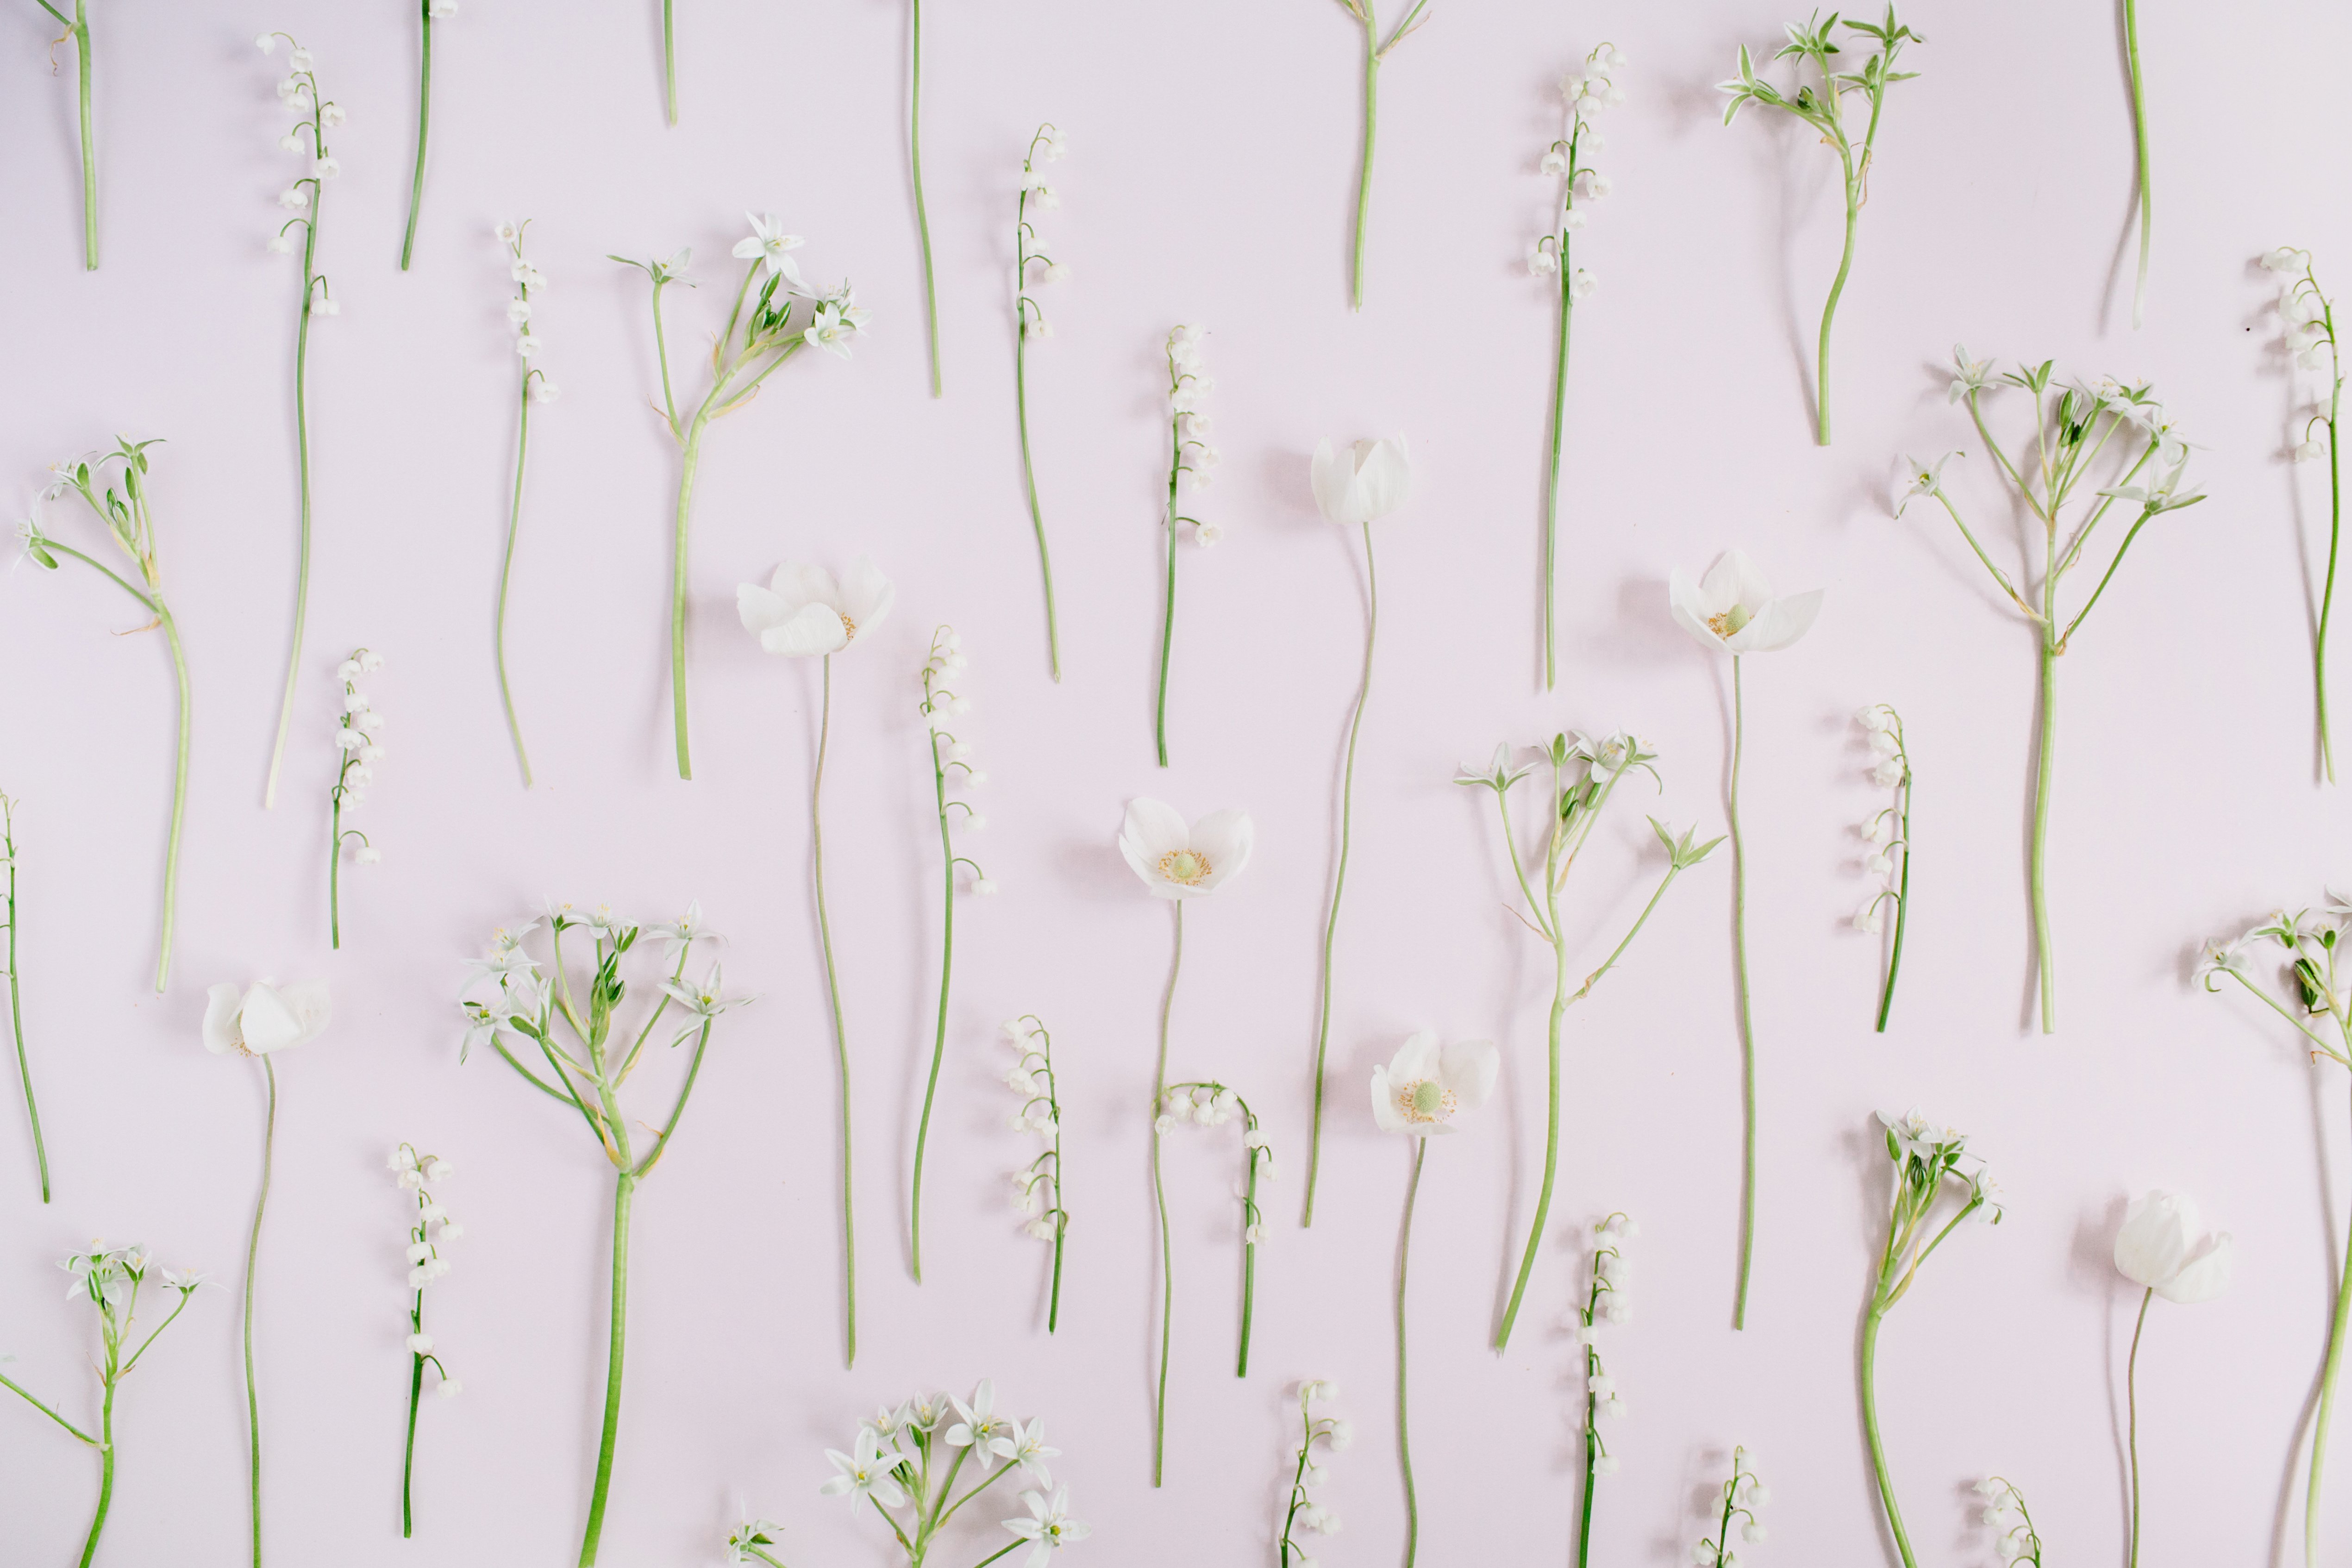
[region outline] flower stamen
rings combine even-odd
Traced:
[[[1184,886],[1194,886],[1202,882],[1211,871],[1209,861],[1197,851],[1188,848],[1169,852],[1160,858],[1157,868],[1163,879]]]

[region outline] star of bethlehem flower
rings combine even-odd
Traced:
[[[756,261],[768,274],[782,277],[794,292],[805,293],[806,286],[790,253],[804,246],[803,237],[783,232],[780,219],[774,214],[746,214],[753,233],[735,246],[731,254],[738,258]]]
[[[1018,1538],[1034,1542],[1023,1561],[1023,1568],[1044,1568],[1057,1550],[1090,1536],[1090,1527],[1068,1514],[1068,1487],[1058,1488],[1050,1498],[1035,1490],[1023,1492],[1021,1500],[1029,1511],[1029,1518],[1004,1521],[1002,1525]]]
[[[907,1456],[884,1444],[879,1435],[870,1427],[861,1428],[849,1453],[828,1448],[825,1455],[837,1472],[820,1485],[821,1495],[846,1497],[855,1501],[869,1500],[886,1509],[904,1506],[908,1499],[897,1477],[897,1471],[908,1463]]]

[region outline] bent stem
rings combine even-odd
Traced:
[[[2124,28],[2134,120],[2138,211],[2139,243],[2132,321],[2135,330],[2142,326],[2152,238],[2153,206],[2147,113],[2140,58],[2136,0],[2123,0]]]
[[[935,1039],[919,1121],[910,1197],[911,1268],[915,1282],[921,1283],[921,1194],[928,1131],[943,1059],[952,973],[956,865],[958,862],[950,833],[946,789],[947,766],[940,754],[939,731],[930,731],[930,748],[935,776],[935,800],[942,853],[942,887],[943,907],[942,948]]]
[[[1178,526],[1177,505],[1179,478],[1183,468],[1183,443],[1180,420],[1171,420],[1171,459],[1165,524],[1167,555],[1162,636],[1160,662],[1155,733],[1159,767],[1169,766],[1167,705],[1175,619]]]
[[[1163,1135],[1158,1130],[1158,1118],[1163,1112],[1171,1014],[1181,966],[1184,904],[1181,899],[1174,901],[1174,939],[1171,967],[1160,1014],[1153,1101],[1152,1183],[1160,1236],[1162,1286],[1160,1336],[1153,1449],[1153,1487],[1161,1486],[1164,1468],[1168,1376],[1172,1327],[1172,1239],[1169,1221],[1162,1166]]]
[[[2326,779],[2332,785],[2336,778],[2326,702],[2326,646],[2338,558],[2342,516],[2342,478],[2337,440],[2343,379],[2340,372],[2334,376],[2327,417],[2330,503],[2328,554],[2318,619],[2315,652],[2315,693],[2320,743]]]
[[[1026,396],[1025,362],[1029,306],[1024,302],[1016,307],[1020,317],[1016,326],[1016,410],[1024,489],[1037,544],[1043,581],[1049,648],[1049,665],[1054,681],[1061,680],[1058,632],[1051,562],[1035,478],[1030,438]],[[1016,239],[1022,248],[1022,272],[1025,277],[1027,233],[1024,220]]]
[[[627,1263],[630,1213],[637,1176],[626,1168],[617,1174],[614,1208],[613,1257],[608,1359],[601,1440],[589,1514],[579,1558],[580,1568],[589,1568],[595,1563],[607,1501],[621,1408],[627,1303]],[[666,1137],[655,1151],[655,1158],[668,1141]]]
[[[270,1186],[278,1095],[273,1064],[266,1054],[262,1058],[268,1093],[261,1181],[249,1235],[242,1316],[243,1362],[248,1413],[251,1545],[254,1568],[261,1568],[263,1546],[261,1500],[261,1445],[253,1333],[255,1292],[259,1239]]]
[[[2049,621],[2044,621],[2040,668],[2040,718],[2035,798],[2029,868],[2037,960],[2042,1033],[2056,1032],[2054,937],[2046,894],[2047,833],[2053,794],[2056,723],[2055,659],[2058,652]]]
[[[421,67],[417,121],[416,151],[406,227],[400,259],[400,268],[404,272],[410,270],[421,205],[429,133],[431,102],[433,21],[432,0],[417,0],[421,20]]]
[[[2136,1381],[2137,1357],[2153,1295],[2153,1288],[2145,1291],[2136,1324],[2127,1363],[2127,1438],[2130,1476],[2130,1525],[2127,1568],[2137,1568],[2141,1537],[2141,1482],[2137,1441],[2137,1402]]]
[[[1364,301],[1364,279],[1374,153],[1377,134],[1379,71],[1381,62],[1374,0],[1362,0],[1361,16],[1365,29],[1364,98],[1363,128],[1351,279],[1353,309],[1361,311]]]
[[[937,300],[931,241],[928,223],[922,172],[921,137],[922,81],[921,0],[911,0],[911,81],[909,123],[910,164],[924,277],[928,337],[930,361],[930,388],[933,398],[942,395]]]
[[[1327,1051],[1330,1026],[1333,956],[1351,841],[1353,774],[1362,717],[1369,699],[1378,622],[1377,575],[1369,521],[1361,525],[1365,547],[1369,607],[1365,651],[1360,689],[1349,727],[1343,770],[1339,849],[1323,946],[1319,1019],[1315,1058],[1310,1144],[1302,1227],[1312,1227],[1319,1162]]]
[[[1877,1015],[1875,1031],[1883,1034],[1886,1030],[1902,959],[1908,909],[1908,876],[1911,855],[1910,820],[1914,776],[1906,760],[1902,786],[1902,803],[1897,815],[1897,835],[1902,848],[1895,898],[1896,915],[1880,1009]]]
[[[1570,359],[1573,299],[1570,242],[1563,229],[1559,239],[1559,310],[1551,417],[1550,466],[1548,472],[1547,506],[1542,544],[1544,679],[1546,692],[1554,689],[1556,675],[1556,638],[1555,619],[1557,536],[1566,386]]]
[[[1886,1516],[1905,1568],[1916,1568],[1916,1561],[1902,1519],[1887,1464],[1878,1420],[1875,1389],[1875,1364],[1877,1340],[1885,1306],[1875,1300],[1865,1317],[1860,1356],[1860,1386],[1867,1438],[1877,1487]]]
[[[6,956],[11,1019],[21,1085],[38,1166],[42,1202],[50,1201],[50,1181],[45,1145],[30,1071],[21,1012],[18,907],[13,831],[13,800],[0,794],[0,870],[5,870],[7,943]]]
[[[414,1532],[413,1479],[415,1437],[424,1371],[427,1357],[424,1353],[412,1351],[412,1364],[402,1477],[402,1517],[404,1540],[411,1538]],[[415,1291],[410,1316],[412,1336],[423,1333],[423,1290]]]
[[[1845,212],[1844,231],[1841,262],[1826,300],[1819,331],[1816,371],[1817,445],[1826,446],[1832,444],[1829,385],[1829,355],[1834,315],[1849,274],[1855,247],[1862,192],[1852,151],[1841,136],[1837,144],[1844,172]],[[1874,99],[1869,134],[1874,136],[1877,102]],[[1866,138],[1864,158],[1865,170],[1869,156],[1869,141]]]
[[[852,1145],[851,1081],[844,1016],[825,899],[821,808],[822,789],[829,736],[830,701],[830,656],[823,657],[820,733],[812,787],[811,830],[813,872],[821,942],[835,1039],[840,1086],[845,1346],[845,1365],[854,1365],[856,1345],[856,1260]]]
[[[494,628],[494,655],[502,705],[526,789],[533,783],[530,762],[510,691],[505,654],[505,635],[509,589],[516,551],[523,498],[528,447],[531,371],[526,371],[520,381],[517,455],[509,525],[501,560]]]
[[[1745,919],[1747,873],[1738,804],[1738,790],[1744,744],[1744,701],[1741,655],[1733,655],[1734,730],[1727,801],[1728,831],[1733,855],[1733,947],[1742,1061],[1743,1151],[1740,1236],[1733,1328],[1743,1331],[1753,1254],[1757,1176],[1756,1066]]]
[[[317,296],[315,257],[318,221],[323,204],[323,183],[312,178],[303,253],[303,298],[298,326],[295,384],[295,413],[297,422],[299,492],[298,562],[294,620],[279,716],[265,784],[264,809],[274,809],[284,753],[290,727],[304,644],[311,550],[311,506],[310,457],[308,434],[307,370],[308,338]]]
[[[1397,1404],[1399,1458],[1403,1480],[1407,1520],[1404,1556],[1405,1568],[1412,1568],[1417,1547],[1418,1511],[1410,1447],[1408,1410],[1408,1378],[1406,1296],[1412,1223],[1423,1167],[1428,1145],[1426,1137],[1417,1138],[1400,1236],[1395,1305],[1397,1360]]]
[[[2347,1238],[2343,1273],[2335,1306],[2321,1378],[2319,1399],[2313,1423],[2312,1454],[2307,1484],[2305,1528],[2305,1551],[2306,1568],[2318,1568],[2322,1489],[2336,1388],[2346,1355],[2347,1328],[2352,1328],[2352,1238]]]

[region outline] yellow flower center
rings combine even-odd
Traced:
[[[835,611],[843,624],[845,643],[854,640],[858,629],[854,618],[845,612]]]
[[[1458,1107],[1457,1097],[1436,1081],[1422,1080],[1398,1086],[1395,1096],[1398,1112],[1408,1123],[1434,1124],[1448,1121]]]
[[[1707,619],[1707,626],[1719,636],[1727,638],[1739,632],[1752,619],[1752,615],[1745,607],[1736,604],[1727,610]]]
[[[1198,852],[1188,848],[1172,852],[1162,856],[1158,863],[1159,872],[1164,879],[1184,886],[1197,885],[1208,875],[1211,868],[1208,860]]]

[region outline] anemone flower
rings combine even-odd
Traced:
[[[2144,1290],[2127,1364],[2127,1439],[2130,1466],[2130,1540],[2127,1564],[2137,1568],[2140,1541],[2141,1487],[2137,1443],[2137,1357],[2150,1303],[2158,1294],[2174,1302],[2190,1304],[2215,1299],[2229,1287],[2232,1268],[2232,1238],[2227,1233],[2201,1235],[2198,1205],[2187,1197],[2158,1189],[2131,1201],[2113,1249],[2117,1270]]]

